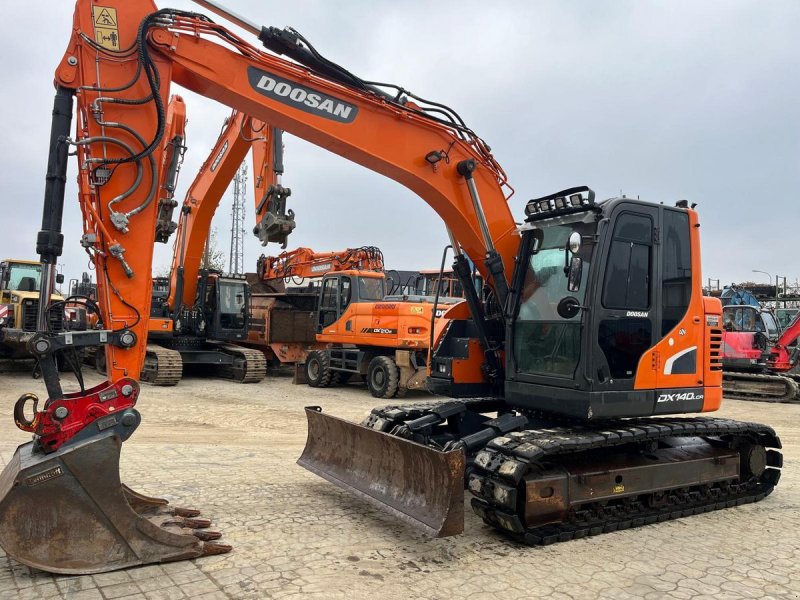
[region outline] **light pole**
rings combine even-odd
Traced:
[[[772,285],[772,277],[770,273],[764,271],[758,270],[752,270],[752,272],[755,272],[765,274],[768,276],[770,285]],[[776,305],[777,307],[777,276],[776,279],[776,283],[775,288],[776,286],[775,295],[775,299]]]

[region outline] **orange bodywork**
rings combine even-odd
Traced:
[[[348,270],[371,271],[382,272],[384,269],[383,256],[377,248],[352,248],[336,252],[316,252],[309,248],[299,247],[294,250],[285,252],[273,257],[262,256],[259,260],[258,273],[261,280],[266,282],[294,278],[302,279],[320,277],[328,273]]]
[[[721,305],[719,300],[703,296],[699,293],[693,293],[683,319],[662,339],[642,356],[638,364],[634,385],[636,390],[694,388],[703,391],[703,412],[713,411],[719,408],[722,396],[722,375],[719,348],[721,337]],[[694,210],[686,209],[689,217],[692,269],[691,290],[702,291],[702,281],[698,214]],[[678,357],[693,350],[697,352],[696,363],[702,371],[688,374],[671,374],[671,366]]]
[[[253,121],[244,114],[234,111],[226,121],[224,129],[188,190],[183,204],[177,230],[170,274],[170,293],[167,302],[171,309],[177,309],[177,304],[194,303],[198,282],[197,278],[214,214],[224,194],[250,149],[262,146],[261,138],[252,138]],[[181,287],[178,275],[182,267],[184,276]]]
[[[429,302],[421,302],[383,300],[374,302],[352,302],[337,320],[317,333],[316,340],[322,343],[380,347],[411,350],[427,350],[429,345],[433,304]],[[384,279],[383,273],[356,271],[342,271],[341,275],[349,275],[353,277]]]
[[[96,186],[94,167],[108,159],[128,158],[131,154],[118,144],[90,140],[110,133],[98,120],[91,105],[110,88],[122,88],[112,97],[129,100],[149,97],[154,71],[158,73],[157,103],[127,104],[98,100],[105,122],[119,121],[135,131],[147,144],[156,165],[163,165],[164,150],[149,143],[162,137],[158,116],[166,105],[173,81],[203,96],[209,97],[395,180],[417,193],[441,216],[460,245],[486,278],[486,246],[465,180],[455,169],[460,160],[475,159],[474,181],[480,194],[490,236],[503,261],[509,280],[519,239],[502,187],[507,180],[485,145],[475,138],[461,139],[455,130],[370,94],[332,82],[298,65],[255,48],[222,27],[194,17],[176,16],[168,27],[156,25],[148,29],[149,67],[139,71],[137,54],[114,53],[136,43],[139,26],[157,8],[151,1],[108,0],[103,7],[116,15],[116,36],[94,26],[92,1],[77,0],[72,38],[55,75],[57,85],[75,90],[78,104],[77,135],[80,170],[79,185],[85,232],[97,234],[92,244],[97,265],[99,303],[107,327],[132,329],[140,340],[145,339],[150,300],[152,258],[157,202],[153,202],[132,219],[128,232],[116,230],[106,209],[110,200],[128,191],[138,176],[135,162],[120,163],[106,184]],[[351,118],[345,123],[308,112],[262,93],[264,77],[277,77],[347,103]],[[144,343],[129,349],[109,347],[109,376],[112,381],[124,376],[137,377],[144,359]],[[118,203],[126,208],[140,204],[154,175],[144,162],[140,186]],[[126,130],[116,129],[112,133],[139,154],[143,147]],[[448,159],[434,166],[424,159],[432,151],[446,151]],[[109,249],[126,260],[131,276],[127,276],[122,264]],[[186,276],[186,284],[193,285],[194,278]],[[226,47],[219,43],[223,30]],[[248,76],[258,78],[254,86]]]

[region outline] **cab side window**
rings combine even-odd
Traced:
[[[607,266],[602,301],[605,308],[614,309],[645,310],[650,307],[650,294],[649,285],[651,274],[652,233],[653,227],[652,221],[648,216],[624,213],[617,219]]]
[[[340,298],[340,309],[341,311],[345,310],[351,301],[352,290],[351,285],[351,281],[350,277],[341,277],[340,290],[341,291]]]
[[[684,212],[666,209],[663,214],[662,271],[662,306],[661,337],[666,336],[684,317],[688,309],[691,298],[691,280],[692,276],[690,230],[688,215]]]

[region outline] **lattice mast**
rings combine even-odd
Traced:
[[[232,274],[242,274],[244,271],[244,249],[245,217],[247,169],[247,165],[243,163],[237,172],[234,178],[233,204],[231,214],[231,243],[229,257],[229,267],[228,271]]]

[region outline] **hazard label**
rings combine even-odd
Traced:
[[[117,16],[117,12],[115,8],[99,6],[93,6],[92,10],[95,33],[95,41],[102,47],[112,50],[120,50],[120,45]]]

